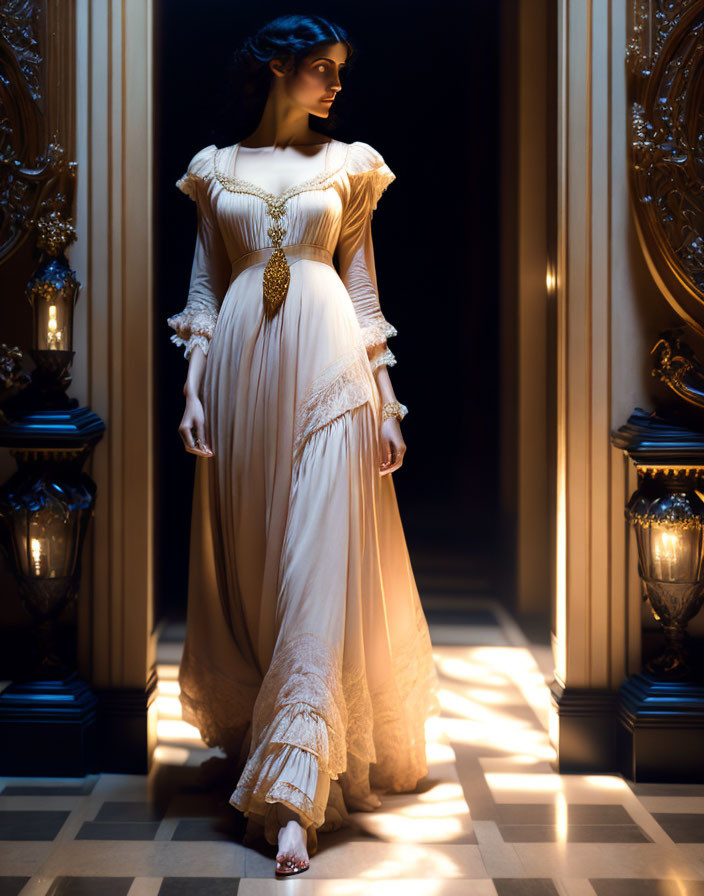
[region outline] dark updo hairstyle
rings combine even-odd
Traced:
[[[260,121],[274,75],[269,66],[270,60],[291,58],[295,72],[302,61],[316,46],[324,43],[339,42],[346,44],[348,51],[345,69],[349,68],[353,51],[352,43],[345,29],[322,16],[314,15],[286,14],[273,19],[245,38],[231,56],[227,79],[227,99],[220,107],[223,114],[216,141],[220,145],[237,142],[253,132]],[[339,122],[332,108],[327,118],[315,117],[315,129],[325,133],[334,130]]]

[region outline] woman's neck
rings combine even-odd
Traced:
[[[253,132],[241,142],[243,146],[304,146],[308,144],[321,142],[321,135],[311,130],[308,124],[308,112],[292,102],[283,92],[272,90],[269,94],[259,123]]]

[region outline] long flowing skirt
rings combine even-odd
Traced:
[[[304,259],[291,266],[291,280],[285,304],[272,323],[261,323],[261,269],[249,268],[229,286],[209,350],[203,389],[207,439],[216,456],[197,459],[193,501],[187,630],[179,678],[184,719],[197,726],[206,742],[239,759],[242,770],[230,802],[263,827],[268,841],[276,844],[278,802],[298,812],[308,830],[309,848],[316,846],[316,831],[344,824],[349,810],[372,810],[380,804],[376,791],[411,791],[426,774],[425,721],[438,710],[437,683],[429,634],[411,567],[392,477],[380,475],[379,398],[354,314],[337,274],[327,265]]]

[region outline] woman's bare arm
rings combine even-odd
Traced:
[[[394,471],[402,465],[406,447],[401,431],[400,422],[397,417],[390,417],[381,424],[381,465],[380,472],[382,476]],[[390,379],[387,367],[384,363],[375,368],[374,375],[379,391],[382,406],[388,402],[395,402],[396,398]]]
[[[179,427],[179,433],[188,452],[207,457],[213,456],[213,452],[205,442],[204,431],[204,413],[200,395],[202,381],[206,363],[206,356],[200,345],[195,345],[190,353],[187,377],[183,388],[183,392],[186,399],[186,405],[181,423]]]

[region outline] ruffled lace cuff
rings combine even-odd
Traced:
[[[368,354],[372,370],[375,371],[379,366],[386,365],[387,367],[395,365],[397,362],[395,357],[389,348],[384,344],[383,346],[375,348]]]
[[[362,326],[362,334],[368,357],[373,371],[383,364],[391,366],[397,364],[396,359],[386,343],[388,337],[397,335],[397,329],[381,315]]]
[[[168,325],[176,331],[171,337],[171,341],[177,345],[185,347],[185,358],[188,359],[197,344],[201,347],[206,356],[208,353],[210,340],[212,337],[217,319],[217,314],[204,311],[192,312],[187,309],[167,319]]]

